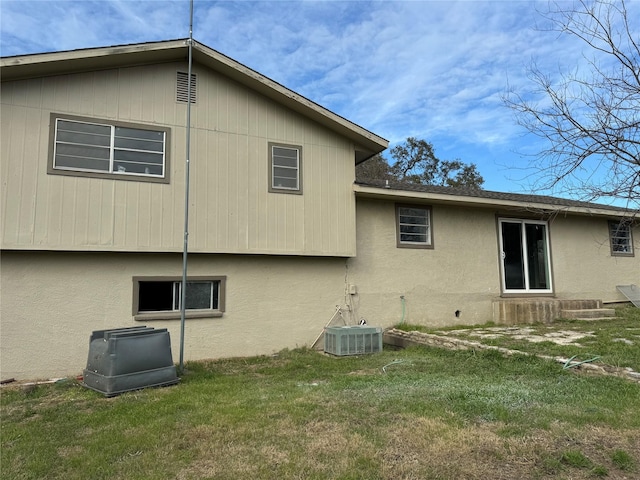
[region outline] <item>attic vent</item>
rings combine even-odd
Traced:
[[[176,101],[186,103],[188,100],[188,82],[187,84],[188,73],[182,72],[177,72],[177,78]],[[196,89],[197,83],[195,74],[191,74],[191,103],[195,105],[197,96],[196,94],[197,90]]]

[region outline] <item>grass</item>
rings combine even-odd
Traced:
[[[567,320],[559,320],[551,324],[533,324],[521,325],[517,327],[527,327],[533,335],[543,335],[561,331],[571,331],[587,333],[588,335],[575,341],[573,345],[558,345],[551,341],[533,342],[508,335],[500,335],[494,338],[481,337],[482,344],[498,346],[531,353],[569,358],[575,356],[576,361],[593,359],[597,357],[597,363],[623,368],[628,367],[640,373],[640,309],[634,307],[618,308],[616,319],[599,321]],[[487,324],[470,327],[459,327],[432,329],[420,326],[404,325],[398,327],[404,330],[416,330],[429,333],[454,335],[458,338],[479,341],[479,330],[490,334],[494,328],[501,328],[494,324]]]
[[[638,478],[640,471],[640,385],[616,377],[584,376],[552,362],[521,356],[505,358],[493,351],[452,351],[423,347],[415,347],[400,351],[385,350],[379,354],[336,358],[306,349],[280,352],[276,355],[189,363],[179,386],[131,392],[109,399],[70,380],[53,385],[3,388],[0,403],[0,476],[4,479],[306,479],[549,479]]]
[[[611,458],[616,467],[624,471],[633,471],[636,467],[636,463],[631,455],[630,455],[625,451],[621,450],[617,450],[612,453]]]

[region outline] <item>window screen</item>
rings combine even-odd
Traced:
[[[609,222],[609,232],[612,255],[633,255],[633,245],[631,229],[631,225],[626,222]]]
[[[52,167],[53,171],[71,171],[113,175],[164,178],[166,170],[166,157],[167,131],[104,123],[64,118],[55,118]]]
[[[271,145],[270,151],[271,153],[271,184],[270,186],[272,191],[278,191],[301,192],[300,174],[301,170],[300,147],[291,147]]]
[[[431,211],[429,207],[411,206],[398,206],[396,212],[398,240],[399,246],[431,246]]]

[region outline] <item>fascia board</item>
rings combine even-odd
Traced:
[[[186,40],[171,40],[162,42],[82,49],[68,51],[32,54],[0,58],[0,77],[2,82],[77,72],[109,69],[115,67],[168,62],[186,58]]]
[[[194,42],[194,60],[208,66],[213,69],[299,113],[354,141],[356,145],[356,149],[363,148],[375,154],[387,149],[389,141],[342,117],[267,77],[224,55],[200,43]]]
[[[409,203],[413,201],[445,205],[474,207],[481,208],[501,208],[513,210],[550,214],[568,214],[586,216],[600,216],[609,218],[618,217],[638,217],[640,212],[631,210],[626,213],[619,210],[609,209],[605,206],[599,207],[583,207],[556,205],[544,203],[497,199],[468,196],[409,191],[372,187],[354,184],[354,190],[356,197],[371,198],[405,202]]]
[[[183,61],[188,60],[188,40],[182,39],[159,42],[38,54],[0,58],[0,80],[8,81],[86,71],[101,70],[126,66]],[[194,40],[192,50],[194,62],[202,64],[246,86],[300,114],[353,141],[356,151],[365,151],[363,157],[371,156],[384,150],[389,146],[387,140],[342,117],[234,60]]]

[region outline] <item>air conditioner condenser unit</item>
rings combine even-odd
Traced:
[[[374,353],[382,351],[382,328],[365,325],[357,325],[355,326],[346,326],[326,327],[324,334],[324,352],[338,356],[357,355]]]

